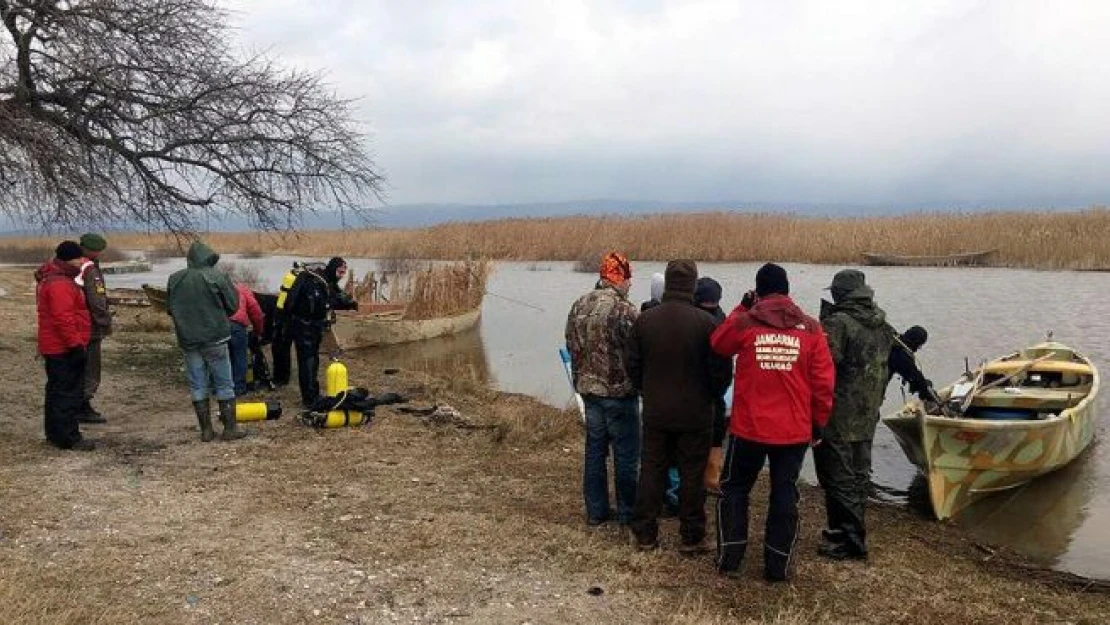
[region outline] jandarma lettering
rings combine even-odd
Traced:
[[[800,349],[800,339],[795,336],[787,334],[771,333],[757,335],[754,345],[757,347],[768,345],[779,345],[792,347],[796,349]]]

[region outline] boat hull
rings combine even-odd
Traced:
[[[344,349],[349,349],[398,344],[429,339],[461,332],[474,327],[478,324],[481,312],[480,308],[457,315],[423,320],[406,320],[398,314],[366,314],[354,311],[340,311],[336,313],[336,322],[333,327],[336,341]]]
[[[938,267],[977,266],[986,264],[989,258],[994,254],[996,250],[986,250],[975,252],[936,256],[919,256],[897,255],[874,253],[861,253],[865,264],[875,266],[933,266]]]
[[[909,460],[919,468],[928,480],[930,499],[937,519],[950,518],[973,502],[991,494],[1019,487],[1033,479],[1061,468],[1079,456],[1093,440],[1096,425],[1095,402],[1099,384],[1098,372],[1091,366],[1093,379],[1089,392],[1076,404],[1042,419],[1026,420],[992,420],[980,418],[954,418],[925,414],[920,404],[912,402],[883,420],[892,432]],[[1019,408],[1031,405],[1034,399],[1017,394],[1010,402]],[[940,394],[944,396],[950,389],[943,389]]]

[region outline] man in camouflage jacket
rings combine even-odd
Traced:
[[[631,276],[630,266],[623,255],[613,252],[601,259],[600,278],[595,289],[579,298],[573,305],[568,315],[565,332],[567,348],[571,356],[572,375],[576,391],[582,395],[586,409],[586,433],[583,487],[588,525],[598,525],[612,518],[608,491],[607,460],[611,447],[613,456],[618,521],[626,525],[631,521],[636,498],[640,450],[640,418],[636,391],[626,369],[626,353],[638,313],[627,297]]]
[[[825,492],[828,527],[823,533],[825,542],[819,550],[819,554],[835,559],[865,559],[867,555],[865,519],[865,508],[870,486],[871,447],[888,380],[888,361],[895,333],[887,323],[884,311],[873,302],[873,289],[866,285],[864,273],[848,269],[837,273],[829,287],[834,303],[822,302],[821,322],[825,330],[836,371],[833,411],[822,437],[822,443],[814,448],[815,469],[820,483]]]

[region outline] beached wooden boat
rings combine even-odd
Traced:
[[[938,392],[944,409],[912,401],[894,414],[883,418],[911,462],[918,466],[927,479],[934,512],[939,519],[950,518],[972,502],[990,494],[1020,487],[1033,479],[1060,468],[1075,459],[1090,443],[1095,433],[1095,399],[1099,389],[1099,373],[1090,360],[1069,347],[1055,342],[1044,342],[984,364]]]
[[[106,297],[110,305],[116,306],[150,307],[151,303],[146,294],[142,289],[128,288],[109,288]]]
[[[168,294],[165,288],[147,284],[143,284],[141,287],[151,306],[155,309],[162,312],[166,312],[167,308],[167,302]]]
[[[152,263],[144,261],[120,261],[116,262],[100,263],[100,269],[102,273],[107,275],[112,274],[139,273],[152,271]]]
[[[458,333],[476,326],[480,319],[480,307],[454,315],[421,320],[405,319],[403,310],[381,312],[372,310],[348,311],[336,311],[336,322],[333,327],[336,339],[341,347],[345,349],[390,345],[434,338]]]
[[[875,266],[933,266],[940,267],[973,266],[985,265],[989,259],[998,250],[992,249],[981,251],[947,255],[929,256],[921,256],[899,255],[863,252],[862,256],[865,264]]]

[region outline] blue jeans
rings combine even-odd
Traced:
[[[231,400],[235,398],[228,346],[226,342],[207,345],[194,349],[184,350],[186,369],[192,402],[206,401],[214,388],[216,396],[219,401]]]
[[[608,482],[607,461],[611,447],[613,454],[617,515],[619,521],[626,524],[632,521],[638,483],[641,440],[641,427],[638,401],[637,397],[623,398],[610,398],[588,395],[584,399],[586,410],[586,434],[583,485],[583,491],[587,514],[590,520],[605,520],[611,517]]]
[[[236,396],[245,394],[247,390],[246,376],[248,357],[248,333],[247,328],[232,320],[229,324],[231,334],[228,343],[228,347],[235,392]]]

